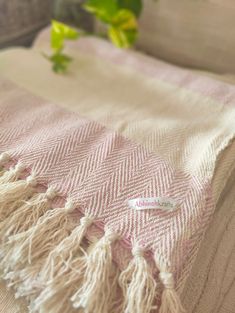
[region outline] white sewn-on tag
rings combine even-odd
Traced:
[[[132,199],[128,201],[129,207],[136,210],[147,210],[160,209],[166,211],[174,211],[177,207],[177,203],[174,199],[166,197],[153,197],[149,198],[140,198]]]

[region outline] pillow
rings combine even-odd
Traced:
[[[38,31],[49,22],[51,15],[52,1],[44,0],[33,0],[35,1],[23,0],[19,1],[19,0],[4,0],[0,2],[0,48],[13,45],[29,45]]]
[[[139,48],[152,55],[170,62],[180,65],[199,69],[203,69],[221,73],[235,73],[235,64],[234,60],[235,46],[235,0],[202,0],[198,1],[192,0],[160,0],[156,1],[152,0],[144,0],[144,9],[140,21],[140,35],[138,43]]]

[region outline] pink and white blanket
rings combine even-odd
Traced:
[[[45,77],[31,83],[30,92],[26,88],[27,74],[18,85],[6,78],[0,80],[0,150],[1,154],[0,199],[0,266],[7,284],[15,289],[16,295],[26,297],[30,304],[30,312],[51,313],[69,312],[102,313],[150,313],[154,312],[169,313],[184,312],[179,298],[196,256],[202,239],[227,180],[235,165],[235,145],[233,141],[235,130],[235,87],[206,77],[202,77],[135,53],[116,50],[107,43],[94,39],[82,39],[77,45],[79,56],[74,63],[74,69],[65,77],[55,77],[45,60],[40,64],[45,72]],[[35,89],[35,84],[41,84],[41,90],[47,89],[48,98],[55,87],[59,106],[43,98]],[[71,112],[61,106],[66,106],[68,94],[70,101],[76,100]],[[34,64],[32,70],[36,79],[39,64]]]

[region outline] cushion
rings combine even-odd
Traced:
[[[235,49],[235,2],[232,0],[216,0],[204,1],[182,0],[162,0],[158,1],[148,0],[144,0],[144,10],[141,17],[140,24],[140,35],[138,43],[138,47],[144,51],[164,60],[183,66],[223,73],[235,73],[234,53]]]
[[[7,1],[9,0],[4,0],[0,2],[0,48],[8,46],[17,45],[29,45],[32,41],[38,31],[49,22],[51,15],[52,1],[42,0],[37,0],[33,1],[27,0],[20,0],[22,1],[15,0]]]

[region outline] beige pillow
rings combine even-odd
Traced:
[[[224,73],[235,73],[235,0],[144,0],[144,9],[140,21],[140,35],[138,43],[138,47],[152,55],[167,61],[184,66]]]

